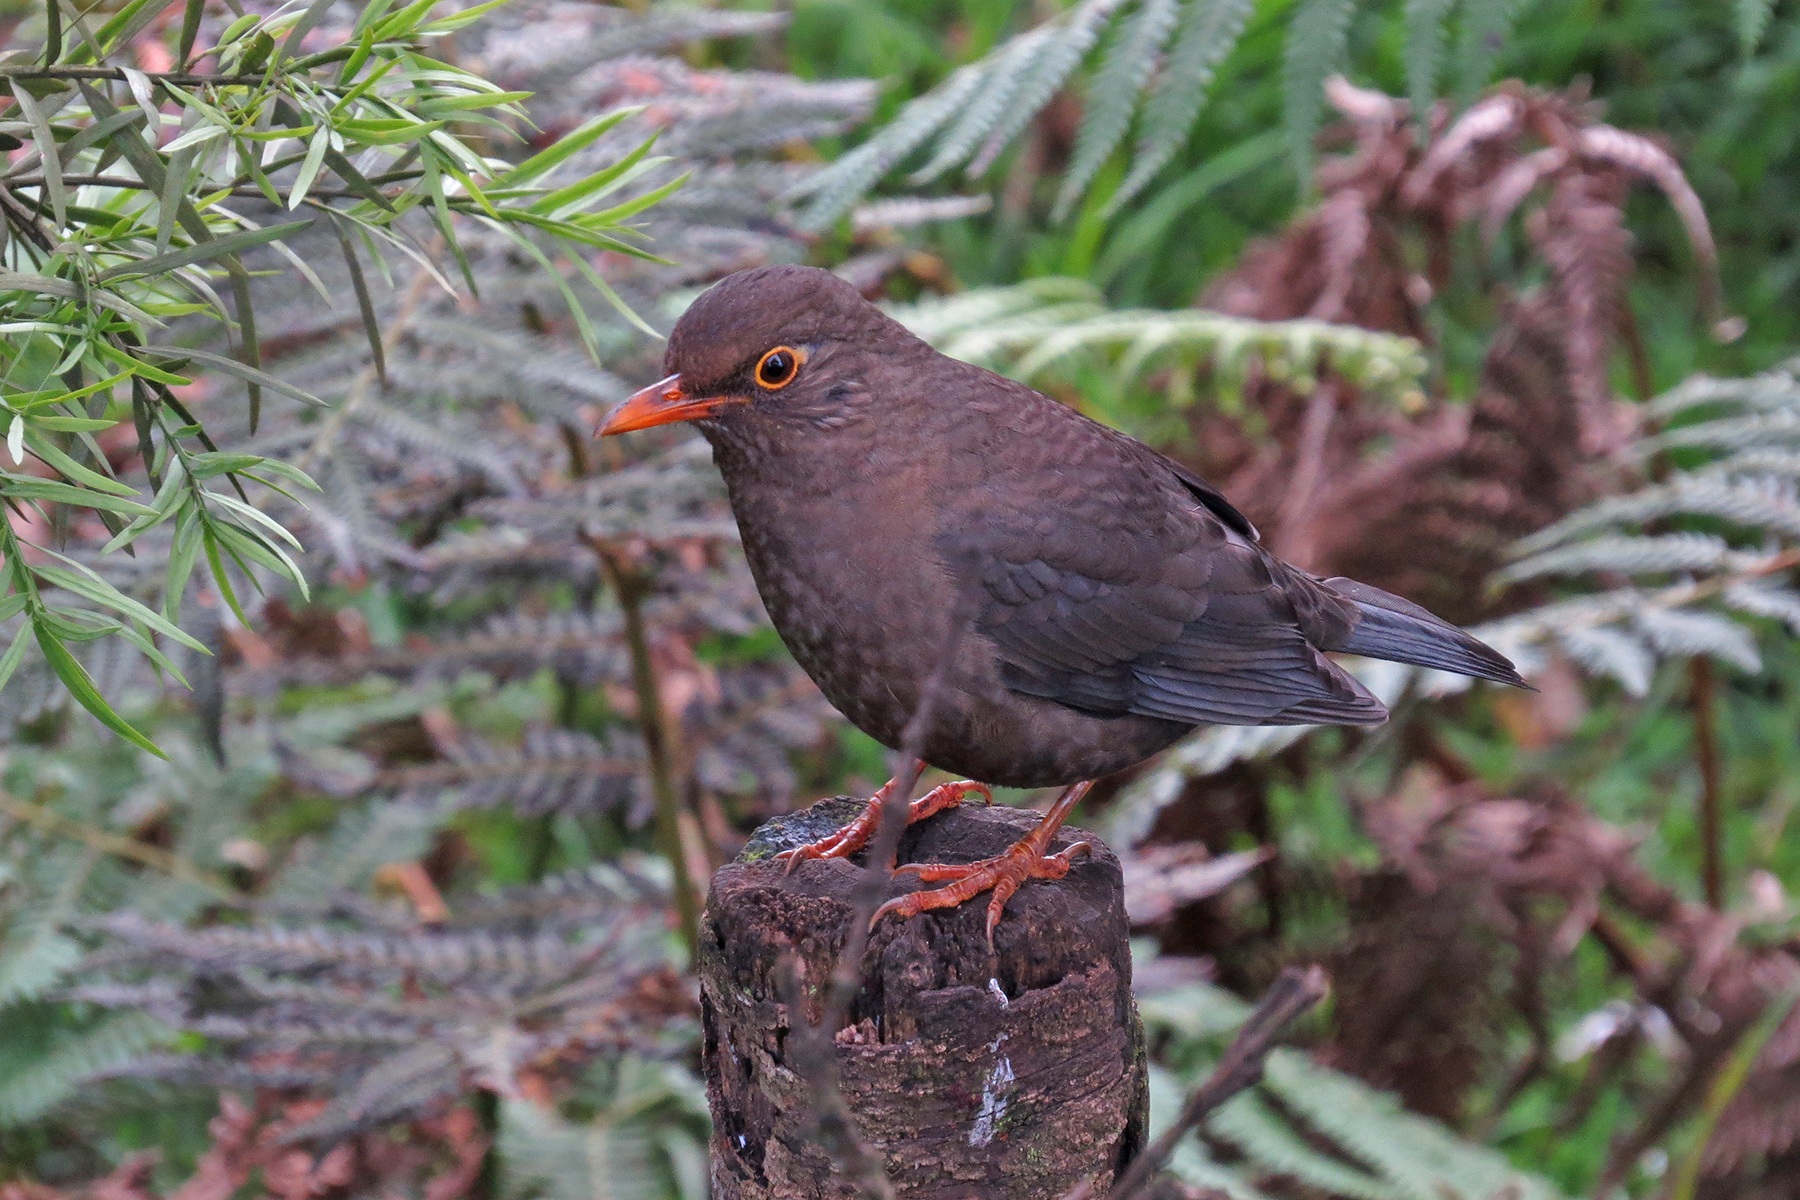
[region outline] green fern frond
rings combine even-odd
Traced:
[[[1428,129],[1443,66],[1448,34],[1447,25],[1456,0],[1406,0],[1403,18],[1407,90],[1415,120],[1422,133]]]
[[[1202,107],[1218,66],[1236,45],[1254,8],[1254,0],[1189,0],[1162,76],[1145,106],[1142,132],[1130,172],[1109,204],[1110,213],[1134,197],[1163,169],[1185,142]]]
[[[0,1067],[0,1128],[18,1125],[39,1117],[73,1095],[82,1084],[103,1073],[123,1065],[172,1039],[173,1030],[140,1011],[111,1013],[77,1027],[60,1018],[57,1005],[33,1003],[11,1007],[0,1018],[6,1023],[10,1047],[29,1047],[37,1052],[30,1057],[9,1061]],[[39,1036],[26,1037],[27,1029],[36,1027]]]
[[[1286,46],[1283,65],[1284,115],[1291,159],[1303,189],[1311,184],[1315,138],[1322,123],[1325,81],[1342,66],[1357,0],[1304,0],[1294,18]]]
[[[1266,1080],[1271,1092],[1313,1129],[1354,1159],[1365,1163],[1391,1182],[1395,1200],[1485,1200],[1502,1195],[1524,1200],[1557,1200],[1558,1192],[1546,1182],[1515,1169],[1504,1157],[1486,1147],[1460,1138],[1444,1126],[1404,1111],[1393,1096],[1376,1091],[1346,1075],[1316,1066],[1294,1050],[1277,1050],[1268,1060]]]
[[[1455,61],[1456,92],[1459,108],[1466,108],[1491,79],[1505,43],[1524,5],[1524,0],[1464,0]]]
[[[972,177],[983,175],[1003,150],[1019,135],[1070,77],[1098,41],[1102,30],[1123,4],[1125,0],[1086,0],[1034,58],[1031,70],[1013,96],[1000,121],[988,135],[982,148],[970,163],[967,173]]]
[[[1008,41],[995,57],[988,61],[976,94],[945,132],[932,158],[908,178],[915,185],[930,182],[969,158],[979,145],[1010,111],[1013,99],[1038,67],[1039,61],[1054,44],[1056,27],[1044,25]]]
[[[1635,626],[1655,650],[1666,656],[1706,656],[1727,662],[1750,674],[1761,670],[1761,659],[1751,633],[1742,625],[1716,613],[1699,610],[1656,607],[1646,607],[1635,614]]]
[[[1300,1184],[1346,1200],[1394,1200],[1394,1189],[1378,1179],[1314,1148],[1254,1094],[1244,1094],[1221,1108],[1208,1122],[1208,1132],[1236,1148],[1263,1171],[1288,1177]]]
[[[891,169],[955,117],[981,86],[986,74],[984,62],[962,67],[938,88],[909,102],[889,124],[871,139],[807,179],[793,192],[794,198],[811,198],[800,222],[806,229],[821,230],[845,214]]]
[[[1157,58],[1173,33],[1181,10],[1178,0],[1143,0],[1138,9],[1123,26],[1104,59],[1088,93],[1086,106],[1070,165],[1055,203],[1054,219],[1063,220],[1125,136],[1139,98],[1150,79]]]
[[[1250,1200],[1259,1196],[1258,1185],[1301,1185],[1307,1193],[1349,1200],[1560,1200],[1560,1194],[1547,1181],[1514,1168],[1502,1155],[1431,1120],[1405,1111],[1394,1096],[1374,1089],[1347,1074],[1316,1065],[1295,1049],[1278,1049],[1269,1057],[1262,1088],[1236,1097],[1210,1116],[1204,1128],[1205,1139],[1185,1142],[1171,1163],[1172,1171],[1189,1182]],[[1182,1102],[1183,1092],[1210,1073],[1222,1043],[1245,1020],[1247,1004],[1213,985],[1199,984],[1140,999],[1144,1024],[1166,1042],[1161,1056],[1173,1069],[1151,1068],[1151,1133],[1158,1133]],[[1234,1152],[1229,1167],[1215,1161],[1207,1142],[1225,1143]]]
[[[1371,394],[1398,397],[1415,389],[1426,364],[1417,343],[1403,337],[1311,320],[1266,322],[1198,310],[1107,310],[1091,286],[1077,280],[1045,278],[1008,288],[983,289],[895,310],[895,317],[947,353],[1031,382],[1078,363],[1103,361],[1122,386],[1167,370],[1170,378],[1187,381],[1201,364],[1225,380],[1241,377],[1251,363],[1305,392],[1327,368]]]
[[[1622,572],[1635,575],[1683,571],[1712,571],[1750,565],[1766,556],[1733,550],[1728,541],[1715,535],[1696,533],[1676,533],[1650,536],[1624,535],[1603,537],[1554,548],[1516,562],[1496,575],[1497,581],[1508,583],[1551,576],[1570,576],[1593,572]]]
[[[1747,58],[1753,55],[1760,45],[1775,6],[1775,0],[1735,0],[1734,10],[1735,26],[1741,53]]]
[[[503,1104],[498,1148],[504,1200],[705,1200],[708,1190],[705,1142],[707,1124],[704,1092],[697,1080],[680,1068],[627,1055],[598,1082],[590,1081],[582,1098],[594,1108],[593,1116],[582,1122],[528,1103],[509,1101]]]

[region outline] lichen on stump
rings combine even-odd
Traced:
[[[878,925],[861,966],[863,984],[835,1041],[843,1093],[864,1140],[878,1153],[903,1200],[1053,1200],[1085,1180],[1103,1189],[1144,1142],[1147,1100],[1142,1034],[1131,995],[1127,925],[1118,860],[1093,837],[1065,828],[1051,847],[1057,851],[1085,837],[1095,849],[1062,880],[1027,882],[1009,903],[991,954],[985,936],[986,900]],[[701,926],[699,964],[705,1032],[704,1063],[713,1118],[713,1200],[809,1200],[853,1195],[824,1151],[807,1137],[813,1121],[805,1083],[782,1059],[791,1019],[776,981],[779,961],[793,955],[807,998],[806,1020],[815,1020],[846,930],[862,860],[813,860],[786,875],[773,854],[831,831],[856,815],[858,803],[839,797],[759,828],[739,859],[716,873]],[[1030,812],[965,805],[907,830],[898,861],[969,861],[999,853],[1036,823]],[[899,875],[889,891],[896,896],[923,885]]]

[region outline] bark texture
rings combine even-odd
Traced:
[[[1084,1180],[1104,1188],[1143,1144],[1148,1103],[1142,1032],[1131,995],[1128,935],[1118,860],[1088,834],[1065,828],[1052,849],[1087,839],[1096,849],[1063,880],[1028,882],[1010,902],[990,954],[985,938],[985,895],[959,908],[881,923],[862,964],[863,985],[836,1040],[843,1092],[863,1138],[881,1157],[903,1200],[1036,1200],[1059,1197]],[[779,850],[820,836],[854,817],[860,802],[830,799],[761,827],[738,860],[716,874],[699,933],[705,1068],[713,1119],[712,1159],[714,1200],[820,1200],[854,1195],[809,1133],[813,1120],[806,1085],[782,1059],[790,1018],[775,980],[778,961],[794,956],[813,1021],[846,930],[861,861],[810,861],[788,876],[770,857]],[[910,828],[900,846],[900,862],[968,861],[999,853],[1033,826],[1035,813],[964,806]],[[922,886],[902,875],[891,886],[894,895]]]

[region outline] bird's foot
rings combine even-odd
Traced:
[[[840,830],[817,841],[779,852],[775,857],[784,863],[789,872],[807,859],[849,857],[864,848],[879,826],[882,810],[895,781],[891,781],[875,793],[861,814]],[[957,805],[971,794],[980,794],[987,802],[992,803],[992,792],[986,784],[966,780],[939,785],[910,804],[907,820],[908,826]]]
[[[925,911],[958,906],[984,891],[992,891],[987,912],[986,933],[991,952],[994,945],[994,934],[1007,902],[1025,881],[1033,879],[1060,879],[1068,873],[1075,857],[1090,854],[1093,847],[1087,841],[1077,842],[1061,852],[1047,855],[1043,852],[1055,828],[1038,827],[1000,855],[968,864],[907,864],[896,868],[896,873],[910,873],[927,882],[949,882],[947,887],[915,892],[889,900],[878,909],[871,920],[871,928],[885,916],[911,917]]]

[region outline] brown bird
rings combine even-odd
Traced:
[[[1008,899],[1026,879],[1062,877],[1086,843],[1046,856],[1051,837],[1096,778],[1138,764],[1200,725],[1380,724],[1388,710],[1324,652],[1341,651],[1521,685],[1504,656],[1410,602],[1348,579],[1318,579],[1270,555],[1245,517],[1194,472],[1020,383],[938,353],[826,270],[777,265],[728,276],[694,302],[669,335],[664,379],[632,395],[599,429],[605,435],[691,420],[712,445],[755,581],[777,632],[824,694],[854,725],[896,750],[935,677],[919,757],[969,781],[942,786],[912,804],[918,821],[992,785],[1065,788],[1037,828],[1002,856],[978,862],[902,868],[948,886],[891,900],[875,918],[955,905],[989,889],[989,939]],[[789,853],[789,860],[854,855],[873,833],[885,787],[858,819],[834,836]]]

